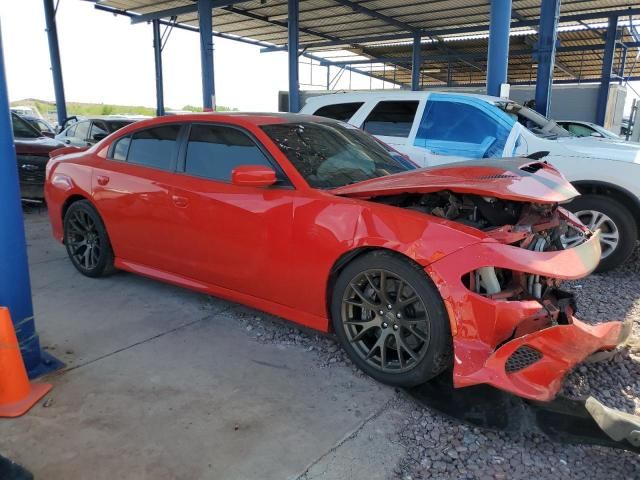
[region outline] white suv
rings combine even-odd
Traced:
[[[638,238],[640,226],[640,144],[592,137],[579,138],[571,135],[556,123],[525,107],[506,99],[480,95],[443,92],[416,92],[395,90],[386,92],[335,93],[309,98],[301,112],[341,120],[363,129],[409,157],[421,167],[475,159],[480,163],[484,158],[525,156],[540,152],[550,152],[544,159],[555,165],[574,185],[582,194],[567,206],[591,229],[602,229],[602,260],[597,270],[604,271],[622,264],[632,253]],[[570,232],[565,238],[565,245],[573,246],[582,240]]]

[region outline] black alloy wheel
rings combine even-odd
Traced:
[[[114,257],[110,242],[104,225],[98,213],[87,200],[74,202],[68,209],[64,218],[64,241],[68,255],[76,269],[84,275],[91,277],[98,277],[111,273],[113,269],[113,263]]]
[[[378,251],[359,257],[346,267],[336,283],[332,308],[332,318],[334,329],[343,346],[352,359],[361,369],[381,382],[399,386],[410,386],[425,382],[450,366],[451,339],[448,317],[438,291],[420,267],[401,257],[386,251]]]

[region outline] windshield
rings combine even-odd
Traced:
[[[535,111],[527,107],[524,107],[514,102],[502,102],[497,104],[500,108],[515,119],[526,128],[538,137],[550,139],[555,139],[559,137],[569,137],[572,135],[553,120],[547,118]]]
[[[265,125],[261,127],[287,157],[311,187],[317,188],[335,188],[358,182],[409,170],[410,166],[397,160],[391,152],[367,134],[354,127],[335,122],[301,122]]]

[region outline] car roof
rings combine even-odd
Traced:
[[[354,92],[346,91],[334,92],[310,97],[306,100],[307,104],[323,104],[344,103],[350,101],[366,101],[371,99],[400,100],[421,99],[426,97],[431,94],[445,94],[454,96],[469,97],[480,99],[488,103],[505,102],[509,102],[513,100],[481,94],[453,92],[443,90],[413,91],[396,89],[398,90],[391,90],[361,91]]]

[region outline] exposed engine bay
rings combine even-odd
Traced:
[[[570,228],[573,233],[579,232],[587,238],[592,234],[570,213],[554,203],[529,203],[506,200],[493,197],[454,193],[450,191],[440,191],[435,193],[419,194],[410,193],[371,199],[385,204],[418,211],[469,226],[482,231],[499,242],[538,252],[564,250],[563,239]],[[463,279],[465,286],[474,292],[489,298],[509,300],[542,299],[555,292],[560,282],[556,279],[487,266],[476,270],[466,275]]]

